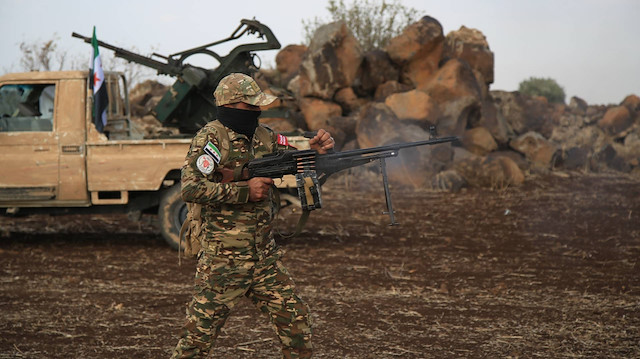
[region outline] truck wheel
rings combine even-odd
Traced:
[[[186,205],[181,197],[181,187],[179,183],[166,191],[161,199],[159,207],[158,216],[160,230],[163,237],[171,247],[177,250],[180,244],[180,240],[179,236],[181,227],[186,218],[188,210]]]

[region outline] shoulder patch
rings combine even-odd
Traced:
[[[211,157],[216,164],[219,164],[221,159],[221,154],[217,147],[211,142],[209,141],[203,148],[204,152]]]
[[[205,154],[206,155],[202,155],[197,159],[196,163],[197,167],[204,175],[208,175],[212,173],[215,167],[214,160],[209,155]]]

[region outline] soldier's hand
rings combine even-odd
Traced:
[[[316,150],[320,154],[325,154],[330,149],[334,148],[335,142],[333,138],[330,133],[323,129],[319,129],[314,137],[309,140],[310,148]]]
[[[248,180],[249,192],[249,201],[254,202],[262,201],[267,197],[269,193],[270,187],[273,183],[273,180],[270,178],[256,177]]]

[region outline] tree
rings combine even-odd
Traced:
[[[52,38],[43,42],[36,41],[32,43],[22,42],[19,45],[22,55],[20,62],[21,70],[28,71],[52,71],[65,69],[78,69],[77,63],[73,61],[67,65],[67,51],[58,51],[57,42],[60,38],[55,32]]]
[[[522,81],[519,85],[519,92],[531,96],[544,96],[551,103],[565,103],[565,94],[564,90],[554,79],[548,78],[541,78],[531,77],[527,80]]]
[[[49,71],[72,70],[88,70],[90,65],[90,57],[92,49],[89,45],[86,48],[86,52],[82,55],[74,54],[70,56],[69,52],[58,49],[59,36],[55,32],[52,38],[43,42],[36,41],[29,43],[23,41],[19,45],[22,55],[20,61],[20,71]],[[154,70],[139,64],[127,61],[123,59],[115,57],[112,51],[105,51],[101,50],[101,55],[103,62],[103,67],[105,71],[116,71],[124,73],[128,81],[128,85],[132,87],[139,83],[149,79],[156,79],[157,75]],[[139,52],[134,47],[133,52]]]
[[[415,21],[418,13],[416,9],[406,7],[396,0],[378,2],[378,0],[354,0],[349,4],[345,4],[343,0],[330,0],[327,9],[330,13],[331,19],[327,21],[316,17],[312,20],[302,20],[306,42],[310,43],[314,33],[319,27],[330,22],[341,21],[345,22],[358,40],[364,51],[385,47],[390,39],[400,34],[405,27]]]

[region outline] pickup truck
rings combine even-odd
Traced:
[[[128,116],[128,105],[125,78],[117,73],[106,73],[106,82],[110,100],[107,125],[104,133],[98,133],[92,121],[92,108],[91,91],[88,87],[88,71],[64,71],[60,72],[35,72],[10,74],[0,77],[0,163],[2,167],[0,178],[0,208],[6,208],[8,213],[99,213],[122,212],[135,214],[157,209],[161,234],[172,246],[177,247],[180,227],[187,210],[180,197],[180,168],[190,144],[190,138],[144,139],[135,137]]]
[[[179,245],[179,231],[188,211],[180,195],[180,170],[191,141],[191,135],[178,135],[174,138],[144,139],[135,133],[130,121],[126,79],[120,73],[106,73],[105,77],[109,98],[108,121],[103,134],[97,131],[92,121],[92,100],[87,71],[62,71],[58,72],[36,72],[8,74],[0,77],[0,206],[8,214],[51,213],[126,213],[138,216],[142,213],[157,212],[160,233],[171,246],[177,249]],[[291,182],[285,181],[279,186],[286,189]]]

